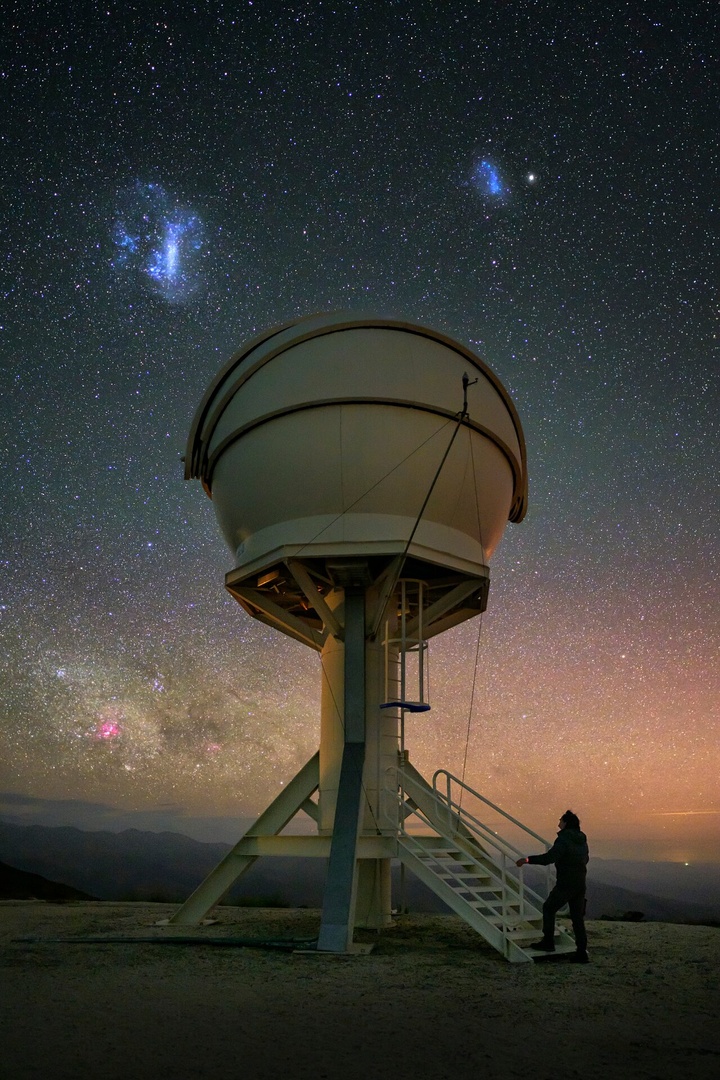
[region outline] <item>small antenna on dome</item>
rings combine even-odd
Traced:
[[[466,417],[468,414],[468,408],[467,395],[468,387],[474,385],[478,382],[478,377],[471,381],[467,372],[465,372],[462,377],[463,393],[463,406],[461,414],[461,417]]]

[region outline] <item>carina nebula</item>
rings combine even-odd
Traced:
[[[114,252],[112,263],[117,271],[140,279],[147,289],[169,303],[183,303],[196,293],[200,284],[200,266],[205,246],[203,226],[199,216],[187,207],[182,205],[160,184],[138,182],[121,192],[112,229]]]

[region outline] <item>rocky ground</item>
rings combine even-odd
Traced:
[[[254,1080],[342,1078],[456,1080],[607,1078],[709,1080],[720,1075],[720,928],[653,923],[589,922],[591,965],[580,966],[558,961],[509,965],[453,915],[402,916],[396,927],[379,935],[366,932],[356,936],[375,947],[369,955],[337,956],[209,944],[208,939],[313,939],[319,927],[318,911],[222,908],[216,925],[192,930],[156,927],[173,909],[158,904],[0,902],[0,1076],[5,1080],[146,1080],[218,1077]],[[206,944],[163,945],[125,940],[149,936],[165,941],[181,935]],[[67,942],[84,936],[116,936],[121,942]]]

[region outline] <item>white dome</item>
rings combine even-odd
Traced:
[[[240,568],[254,573],[289,558],[391,555],[403,551],[417,523],[408,556],[466,573],[478,573],[498,544],[507,520],[520,521],[526,510],[527,478],[524,439],[517,412],[499,380],[472,351],[433,330],[384,318],[336,314],[310,317],[268,332],[237,352],[211,385],[194,419],[186,455],[186,476],[200,478],[212,498],[220,526]],[[460,427],[419,523],[417,517],[460,420]],[[468,413],[461,419],[464,373],[477,382],[468,388]]]

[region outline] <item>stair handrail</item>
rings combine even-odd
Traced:
[[[515,926],[517,915],[521,920],[525,918],[526,894],[529,901],[537,909],[542,903],[542,898],[520,880],[515,879],[513,883],[516,890],[516,902],[518,906],[517,912],[508,910],[512,898],[507,889],[507,875],[505,866],[496,865],[500,890],[496,901],[486,897],[484,902],[502,921],[498,928],[506,940],[508,932]],[[433,829],[438,827],[420,808],[416,807],[413,812],[421,822]],[[411,834],[405,834],[405,843],[416,849],[419,845],[419,838]],[[452,842],[450,837],[445,837],[446,840]]]
[[[483,833],[492,834],[494,845],[498,847],[502,845],[519,855],[523,854],[514,844],[501,838],[452,798],[451,787],[453,782],[519,828],[546,848],[551,846],[550,842],[482,795],[459,778],[445,769],[438,769],[433,775],[433,790],[438,799],[445,802],[449,810],[456,808],[457,820],[467,824],[468,819],[481,828]],[[445,776],[447,795],[439,790],[437,782],[439,776]]]

